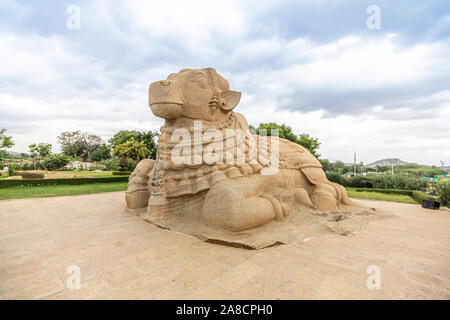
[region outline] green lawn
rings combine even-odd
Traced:
[[[47,197],[73,195],[88,194],[119,191],[125,191],[127,187],[127,182],[114,182],[110,183],[97,183],[93,184],[71,185],[42,186],[18,187],[0,188],[0,200],[14,199]],[[406,203],[417,204],[411,196],[392,194],[386,194],[375,192],[359,192],[354,188],[347,188],[347,192],[350,197],[367,199],[389,201]],[[81,172],[80,177],[84,176],[85,178],[91,171]],[[109,176],[104,174],[100,176]]]
[[[108,177],[113,176],[112,173],[112,171],[104,171],[98,172],[85,170],[81,171],[73,170],[71,171],[48,171],[48,174],[60,173],[69,174],[74,174],[75,176],[75,178],[92,177]]]
[[[34,198],[47,197],[71,195],[90,194],[106,192],[125,191],[127,187],[127,182],[114,182],[110,183],[97,183],[93,184],[71,185],[42,186],[18,187],[0,188],[0,200],[27,198]]]
[[[368,199],[375,200],[389,201],[396,202],[415,204],[417,204],[417,203],[412,197],[405,195],[391,194],[387,194],[375,192],[362,192],[356,191],[356,188],[346,188],[349,197]]]
[[[64,174],[74,174],[75,178],[96,177],[111,177],[113,176],[112,171],[100,171],[98,172],[94,171],[82,170],[84,171],[72,170],[70,171],[47,171],[49,175],[61,173]],[[4,179],[8,177],[8,172],[3,172],[1,176],[0,175],[0,179]]]

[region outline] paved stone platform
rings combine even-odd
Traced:
[[[387,209],[396,215],[392,218],[370,222],[362,233],[349,236],[329,236],[294,245],[277,246],[255,251],[205,243],[193,237],[158,228],[122,211],[125,204],[123,192],[64,197],[0,201],[0,299],[395,299],[450,299],[450,216],[448,212],[427,210],[415,205],[365,200],[355,200],[371,207]],[[81,273],[81,288],[77,290],[66,288],[67,268],[72,265],[79,266]],[[381,289],[368,290],[366,283],[368,277],[367,268],[372,265],[379,266],[381,273]]]

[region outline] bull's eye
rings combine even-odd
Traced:
[[[208,86],[208,82],[206,76],[200,73],[199,73],[192,77],[190,81],[192,83],[193,83],[199,87],[203,89],[206,89]]]

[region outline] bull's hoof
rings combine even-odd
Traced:
[[[338,205],[337,196],[336,190],[331,186],[327,184],[320,184],[315,187],[314,191],[310,197],[315,209],[326,211],[332,211],[338,209]]]

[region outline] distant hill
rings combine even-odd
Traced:
[[[389,158],[387,159],[383,159],[373,162],[369,164],[365,165],[365,167],[374,168],[377,166],[392,166],[393,163],[395,166],[400,165],[408,164],[408,162],[400,160],[400,159],[393,158]]]

